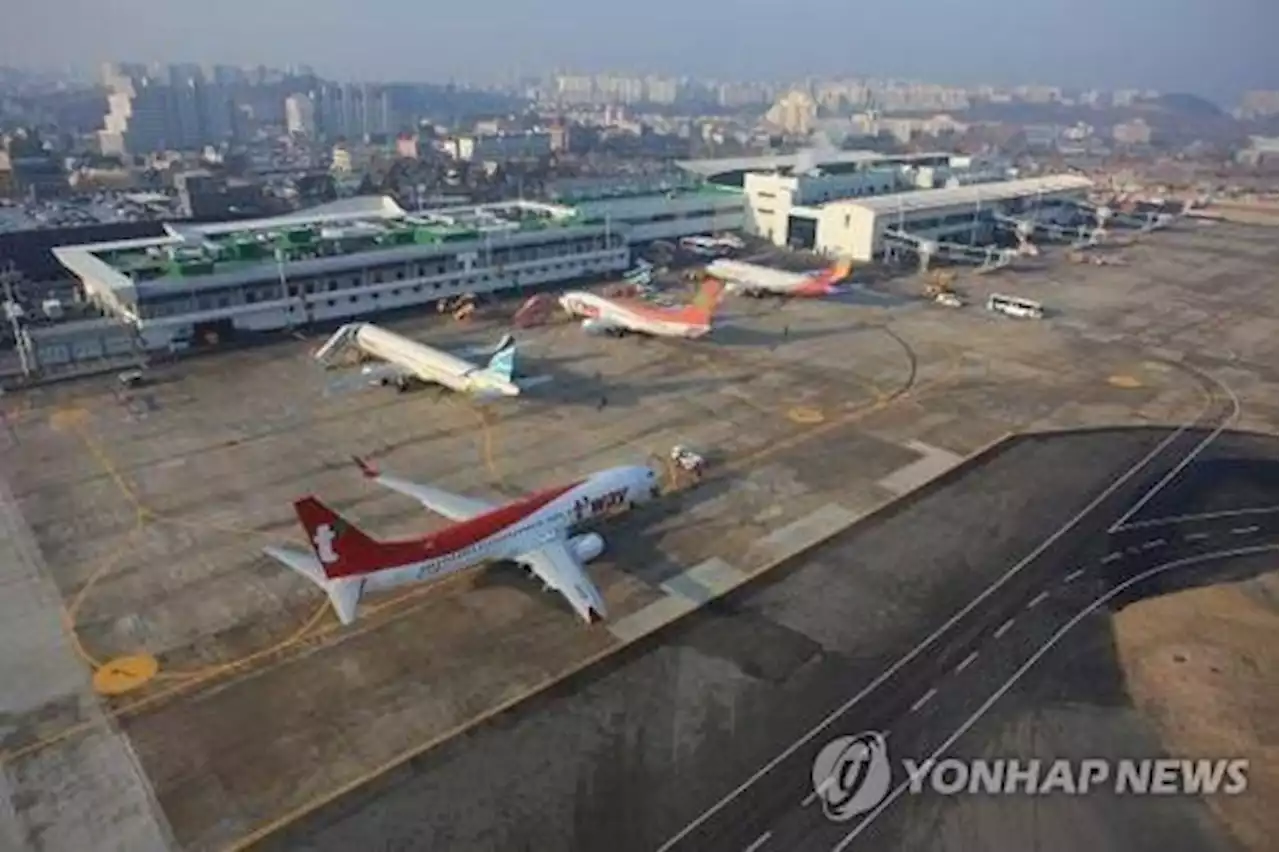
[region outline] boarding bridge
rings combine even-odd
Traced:
[[[888,228],[884,234],[885,241],[914,253],[918,257],[921,274],[927,272],[933,257],[940,257],[951,261],[977,265],[982,272],[1009,266],[1020,253],[1017,249],[1004,249],[989,245],[979,246],[928,239],[898,228]]]
[[[1013,230],[1019,240],[1019,253],[1035,256],[1039,254],[1038,248],[1030,242],[1031,236],[1038,234],[1046,239],[1057,242],[1069,242],[1074,249],[1085,248],[1098,245],[1106,233],[1104,227],[1085,224],[1064,224],[1040,221],[1034,218],[1024,218],[1001,213],[994,216],[996,222]]]
[[[1001,213],[994,216],[996,222],[1013,230],[1020,240],[1028,240],[1034,235],[1038,234],[1055,241],[1069,241],[1083,239],[1096,229],[1085,224],[1065,224],[1044,221],[1034,218],[1019,217]]]

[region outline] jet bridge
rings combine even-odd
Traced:
[[[1038,255],[1038,249],[1030,240],[1033,235],[1040,235],[1051,241],[1068,242],[1075,248],[1097,245],[1106,233],[1103,227],[1084,223],[1070,224],[1042,220],[1033,216],[1016,216],[997,212],[994,216],[995,221],[1013,231],[1019,242],[1019,253],[1030,255]]]
[[[884,239],[890,246],[913,253],[918,259],[921,273],[927,272],[933,258],[938,257],[955,262],[977,265],[980,271],[988,271],[1009,266],[1020,253],[1017,249],[1002,248],[994,245],[972,245],[929,239],[900,228],[888,228],[884,234]]]

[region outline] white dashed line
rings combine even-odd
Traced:
[[[1145,541],[1141,546],[1144,550],[1156,548],[1165,544],[1165,539],[1161,538]]]
[[[901,656],[790,744],[778,752],[758,769],[661,844],[656,852],[666,852],[691,834],[837,721],[915,659],[920,656],[996,593],[1080,524],[1129,482],[1139,475],[1155,459],[1188,431],[1214,412],[1214,400],[1209,400],[1195,419],[1177,427],[1118,477],[1114,478],[1103,490],[1027,554],[997,577],[984,589]],[[1229,388],[1215,380],[1216,384],[1231,398],[1233,408],[1224,421],[1173,470],[1108,530],[1113,531],[1135,514],[1164,486],[1239,415],[1241,405]],[[858,828],[838,845],[842,850],[862,828]],[[878,805],[875,814],[883,810]]]
[[[1209,538],[1211,534],[1204,532],[1185,533],[1185,539],[1189,541],[1203,540]]]
[[[1253,507],[1242,509],[1174,516],[1124,524],[1120,529],[1127,530],[1177,524],[1189,521],[1208,520],[1228,517],[1257,514],[1273,514],[1280,510],[1280,506],[1270,506],[1268,507]]]
[[[1120,552],[1115,552],[1107,554],[1101,561],[1104,564],[1112,562],[1121,558],[1123,554]]]
[[[744,852],[757,852],[764,844],[768,842],[772,835],[772,831],[766,831],[761,835],[747,847],[745,848]]]
[[[955,668],[954,672],[958,674],[968,667],[970,665],[979,657],[979,651],[973,651],[963,660]]]
[[[1049,597],[1049,593],[1047,591],[1043,591],[1026,604],[1026,608],[1029,609],[1033,608],[1044,601]]]
[[[995,638],[1000,638],[1012,628],[1014,621],[1013,617],[1007,620],[997,628],[994,634]]]
[[[1176,568],[1211,560],[1258,554],[1276,550],[1278,545],[1270,544],[1265,546],[1246,547],[1212,554],[1190,557],[1165,563],[1125,580],[1081,610],[1061,627],[1043,644],[951,734],[930,754],[926,756],[926,760],[934,760],[947,751],[966,733],[1045,656],[1078,624],[1088,618],[1101,607],[1133,586],[1153,577]],[[911,782],[907,778],[881,797],[877,805],[838,843],[830,851],[842,852],[882,814],[907,792]]]
[[[1257,531],[1259,527],[1255,525],[1251,526],[1238,528],[1234,528],[1231,530],[1231,534],[1236,535],[1246,535]]]
[[[923,695],[915,702],[911,705],[910,712],[914,713],[921,709],[924,706],[937,694],[937,688],[932,688]]]
[[[1066,575],[1063,580],[1064,583],[1069,583],[1080,577],[1084,573],[1084,569],[1077,569]]]

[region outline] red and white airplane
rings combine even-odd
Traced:
[[[731,293],[755,297],[776,296],[815,298],[831,295],[838,292],[838,284],[849,276],[852,263],[843,259],[827,269],[808,273],[795,273],[740,261],[728,260],[716,260],[706,267],[707,274],[724,281]]]
[[[707,278],[702,282],[692,303],[684,306],[665,306],[635,298],[612,298],[585,291],[572,291],[564,293],[559,300],[561,306],[570,316],[583,317],[582,327],[590,334],[617,334],[636,333],[657,336],[692,338],[702,337],[712,330],[712,318],[726,285],[716,278]]]
[[[587,576],[584,565],[604,552],[604,539],[596,533],[570,534],[585,521],[646,503],[660,494],[656,473],[644,466],[610,468],[568,485],[542,490],[501,506],[384,474],[360,459],[355,459],[367,478],[417,500],[424,506],[456,523],[414,539],[378,542],[310,495],[295,502],[295,510],[311,544],[312,554],[286,547],[267,547],[264,552],[320,587],[328,596],[338,618],[344,626],[355,621],[357,605],[364,593],[440,578],[485,562],[506,561],[517,562],[542,581],[545,589],[560,592],[579,616],[590,624],[606,616],[602,595]]]

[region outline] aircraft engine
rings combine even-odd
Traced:
[[[568,543],[571,550],[577,559],[582,562],[589,562],[601,555],[605,548],[604,538],[596,533],[586,533],[572,538]]]
[[[607,335],[613,331],[613,327],[607,323],[597,319],[585,319],[582,323],[582,327],[587,334],[598,335]]]

